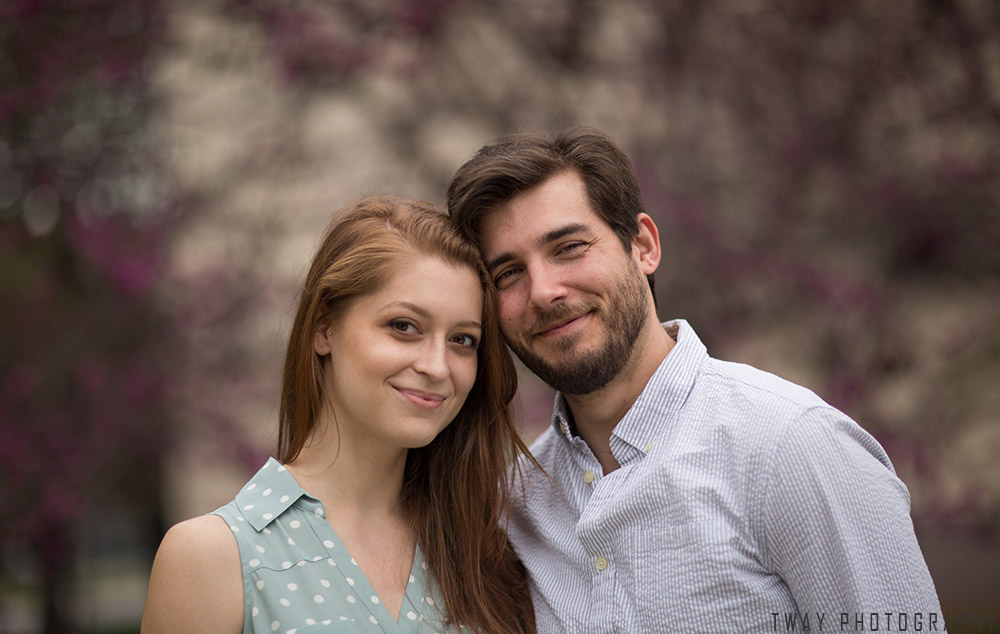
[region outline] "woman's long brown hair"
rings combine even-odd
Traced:
[[[279,419],[278,459],[285,464],[294,461],[311,435],[323,400],[323,362],[313,349],[313,333],[334,324],[350,302],[381,287],[397,268],[416,256],[434,256],[476,271],[485,295],[476,382],[456,418],[427,446],[408,451],[402,494],[403,503],[412,520],[420,546],[441,590],[448,621],[486,634],[535,632],[534,614],[524,569],[510,546],[502,526],[511,486],[510,466],[518,455],[528,452],[516,430],[509,407],[517,388],[515,368],[500,333],[495,292],[474,246],[465,241],[444,212],[429,204],[386,196],[368,196],[340,210],[325,233],[305,281],[286,353]]]

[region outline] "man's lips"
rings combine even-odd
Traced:
[[[580,321],[590,315],[591,311],[586,312],[573,316],[565,318],[544,326],[540,329],[536,329],[532,337],[543,337],[557,336],[571,329]]]
[[[393,386],[406,400],[413,404],[426,409],[433,409],[438,407],[447,399],[444,395],[428,392],[422,390],[402,387],[398,386]]]

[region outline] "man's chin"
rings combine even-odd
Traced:
[[[514,351],[527,368],[552,387],[562,392],[572,394],[581,394],[579,390],[590,391],[596,388],[591,380],[587,380],[596,368],[602,365],[600,355],[590,354],[565,354],[557,355],[555,361],[550,361],[550,357],[543,357],[533,353],[527,355]]]
[[[569,371],[577,365],[589,363],[589,357],[594,356],[593,350],[583,350],[576,340],[566,340],[558,342],[553,342],[548,345],[519,350],[515,349],[515,353],[523,360],[529,358],[536,364],[545,366],[559,372]]]

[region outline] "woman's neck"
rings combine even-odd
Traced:
[[[336,510],[338,515],[349,514],[356,519],[397,516],[400,512],[400,503],[407,450],[395,448],[360,446],[339,434],[334,426],[318,419],[315,432],[294,461],[286,465],[303,489],[322,501],[328,509]]]

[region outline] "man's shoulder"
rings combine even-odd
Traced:
[[[809,408],[829,405],[809,388],[757,367],[742,363],[710,358],[703,371],[705,378],[727,385],[734,390],[738,390],[748,398]]]
[[[753,366],[712,358],[703,367],[676,423],[677,437],[722,438],[730,441],[719,446],[719,450],[730,449],[765,455],[772,454],[775,446],[793,436],[808,442],[818,434],[827,434],[831,426],[856,425],[847,415],[825,401],[810,389]]]
[[[875,438],[848,415],[825,401],[811,390],[766,371],[748,365],[714,360],[706,368],[705,375],[709,383],[715,383],[707,390],[725,403],[725,410],[715,414],[713,420],[730,428],[734,438],[756,438],[760,440],[755,446],[771,455],[775,452],[796,452],[804,455],[847,447],[869,454],[891,470],[891,464],[884,450]]]

